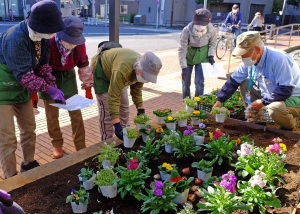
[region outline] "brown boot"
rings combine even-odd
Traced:
[[[53,151],[53,157],[54,159],[58,159],[63,157],[63,146],[62,146],[58,148],[54,148]]]

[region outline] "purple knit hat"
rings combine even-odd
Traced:
[[[61,31],[64,30],[65,26],[62,20],[61,13],[58,8],[55,2],[54,2],[50,0],[44,0],[37,3],[36,3],[32,6],[28,21],[28,24],[31,29],[39,33],[50,34],[56,33]]]

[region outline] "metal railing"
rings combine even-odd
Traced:
[[[278,37],[289,34],[289,40],[288,47],[290,47],[291,39],[293,33],[300,32],[300,24],[289,24],[291,25],[287,25],[283,26],[260,31],[260,33],[265,33],[265,34],[269,33],[269,40],[274,40],[275,38],[274,48],[278,47],[277,46],[277,41]],[[226,45],[226,46],[230,52],[228,63],[227,73],[229,73],[230,70],[231,56],[234,49],[235,48],[233,44],[237,37],[230,37],[225,39]],[[291,28],[291,31],[279,34],[279,30],[286,28]],[[294,28],[295,27],[297,28]],[[276,33],[273,33],[274,32]]]

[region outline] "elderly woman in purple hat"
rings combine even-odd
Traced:
[[[52,68],[52,74],[56,79],[57,87],[63,92],[65,97],[68,98],[78,93],[75,71],[74,69],[77,65],[78,69],[79,78],[82,82],[82,89],[85,89],[87,98],[93,99],[91,89],[94,83],[92,68],[89,67],[88,57],[86,53],[85,39],[83,35],[82,35],[84,27],[80,19],[79,19],[74,16],[69,16],[63,21],[66,27],[64,31],[57,33],[54,37],[50,39],[51,44],[50,51],[50,60],[49,64]],[[59,109],[49,104],[56,102],[46,93],[39,93],[39,98],[44,100],[49,135],[52,139],[52,143],[54,148],[53,152],[53,156],[55,159],[63,157],[63,138],[59,123]],[[81,110],[69,111],[69,115],[71,119],[73,142],[74,142],[76,151],[77,151],[86,147],[85,142],[85,133],[83,120]]]
[[[49,94],[52,98],[61,102],[65,102],[63,93],[56,86],[55,79],[51,73],[52,69],[49,65],[49,53],[50,43],[49,39],[52,38],[55,33],[63,30],[65,26],[62,20],[60,11],[55,3],[49,0],[45,0],[37,3],[32,6],[29,18],[12,27],[3,33],[0,38],[0,136],[0,161],[5,179],[17,174],[15,152],[17,148],[17,139],[15,134],[14,115],[17,119],[18,126],[20,130],[20,140],[22,155],[21,173],[40,165],[34,158],[36,139],[35,129],[36,127],[35,118],[31,102],[31,93],[35,93],[39,91]]]

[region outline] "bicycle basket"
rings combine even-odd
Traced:
[[[232,29],[227,27],[220,27],[219,31],[222,32],[232,33]]]

